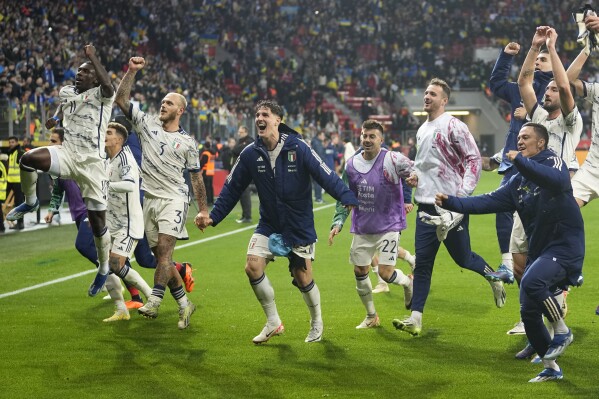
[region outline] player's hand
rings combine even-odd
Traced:
[[[504,48],[504,52],[510,55],[516,55],[519,53],[520,49],[521,48],[519,44],[515,42],[511,42]]]
[[[555,49],[557,39],[558,35],[555,29],[553,28],[548,28],[546,32],[546,42],[545,42],[548,49]]]
[[[213,221],[209,216],[207,212],[201,211],[196,216],[194,220],[195,225],[202,231],[207,227],[211,225],[212,225]]]
[[[44,219],[47,224],[49,224],[51,223],[53,219],[54,213],[50,211],[45,217]]]
[[[519,153],[519,152],[515,150],[512,150],[506,153],[506,157],[507,157],[509,161],[513,162],[515,158]]]
[[[408,214],[414,209],[414,205],[411,203],[404,203],[404,209],[406,213],[407,214]]]
[[[435,204],[438,206],[443,206],[443,201],[447,200],[448,198],[449,197],[445,194],[441,193],[437,193],[435,197]]]
[[[52,118],[48,118],[45,123],[45,127],[49,130],[53,129],[58,123],[56,119]]]
[[[412,173],[409,177],[405,179],[405,182],[411,187],[417,187],[418,183],[418,175],[417,177],[416,173]]]
[[[532,42],[532,46],[536,48],[539,48],[545,43],[546,39],[546,33],[549,28],[548,26],[539,26],[538,28],[537,26]]]
[[[590,15],[585,19],[585,22],[586,28],[592,31],[595,33],[599,32],[599,17]]]
[[[337,225],[331,229],[328,240],[329,245],[330,247],[333,243],[334,237],[340,233],[339,225],[338,227]]]
[[[145,64],[146,63],[144,58],[142,57],[131,57],[129,61],[129,69],[134,71],[138,71],[144,68]]]
[[[527,115],[526,109],[523,107],[519,107],[514,110],[514,117],[519,120],[525,120]]]
[[[95,47],[91,44],[88,44],[84,46],[84,50],[85,54],[88,58],[96,55],[96,51]]]

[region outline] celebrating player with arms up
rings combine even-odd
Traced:
[[[39,201],[36,196],[37,170],[47,172],[53,176],[75,180],[79,186],[86,205],[98,255],[99,270],[88,292],[90,296],[96,295],[103,286],[108,275],[109,267],[108,263],[110,243],[110,236],[105,224],[107,198],[106,200],[107,176],[104,163],[104,137],[114,101],[114,89],[107,73],[97,57],[95,46],[85,45],[84,51],[89,60],[78,68],[74,86],[64,86],[60,92],[60,104],[54,116],[45,123],[49,130],[62,120],[64,131],[64,141],[62,145],[36,148],[23,155],[20,162],[22,188],[25,196],[25,202],[12,210],[7,216],[7,220],[17,220],[26,213],[34,211],[39,208]]]
[[[167,286],[179,305],[179,317],[178,328],[183,329],[188,326],[190,317],[195,310],[195,305],[188,300],[182,286],[182,278],[172,266],[172,254],[177,240],[189,238],[185,226],[189,204],[189,191],[182,173],[187,169],[190,171],[192,185],[200,211],[196,218],[207,218],[207,209],[205,188],[200,174],[199,157],[195,140],[180,127],[179,121],[187,106],[187,101],[181,94],[169,93],[162,99],[159,116],[148,115],[132,105],[129,100],[136,73],[145,66],[145,59],[141,57],[132,57],[129,62],[129,69],[122,79],[117,91],[116,103],[130,120],[138,133],[142,146],[142,188],[145,192],[145,196],[143,209],[146,234],[150,245],[158,260],[152,293],[147,303],[139,309],[139,313],[148,318],[156,318]]]

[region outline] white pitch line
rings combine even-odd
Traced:
[[[96,269],[91,269],[86,271],[63,277],[13,291],[1,294],[0,295],[0,299],[16,295],[33,290],[41,288],[73,279],[96,272]],[[242,228],[217,235],[176,246],[174,250],[181,249],[200,244],[221,238],[236,234],[248,230],[253,229],[257,226],[255,224]],[[335,206],[335,203],[331,204],[328,204],[314,209],[314,212],[334,206]],[[134,257],[131,261],[135,261]]]

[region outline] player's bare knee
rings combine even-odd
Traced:
[[[250,280],[254,280],[262,276],[266,265],[266,261],[264,259],[254,255],[248,255],[246,260],[245,269],[246,274]]]
[[[378,273],[381,278],[385,281],[390,282],[389,280],[392,276],[394,271],[394,267],[392,266],[379,264]]]

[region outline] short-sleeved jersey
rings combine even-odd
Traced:
[[[62,88],[59,95],[63,114],[62,122],[65,132],[63,145],[69,153],[106,159],[105,150],[105,132],[111,116],[115,95],[109,98],[103,97],[100,86],[92,88],[79,94],[74,86],[70,85]]]
[[[434,204],[436,192],[462,197],[469,196],[474,190],[479,180],[482,167],[480,154],[475,141],[466,124],[447,113],[444,113],[433,120],[424,122],[417,131],[417,152],[414,164],[418,178],[418,185],[415,195],[416,202],[420,204]]]
[[[548,120],[548,112],[540,106],[536,105],[533,111],[531,120],[532,122],[541,124],[547,128],[549,135],[549,141],[547,147],[553,151],[564,160],[565,164],[571,169],[578,170],[578,164],[576,160],[575,151],[580,139],[582,133],[583,125],[582,118],[576,105],[571,113],[565,116],[562,114],[556,118]]]
[[[139,183],[140,175],[138,166],[133,155],[128,146],[125,146],[115,157],[106,161],[109,175],[109,183],[116,182],[127,181],[135,184],[135,189],[131,192],[116,192],[109,189],[108,194],[107,216],[106,220],[109,231],[113,234],[119,231],[125,230],[127,236],[134,238],[139,240],[143,238],[144,231],[143,214],[140,200]]]
[[[189,202],[189,189],[185,181],[183,174],[186,169],[193,172],[200,171],[199,156],[196,141],[182,129],[175,132],[167,132],[162,127],[162,123],[157,116],[147,114],[132,105],[130,111],[131,121],[140,139],[142,150],[142,189],[151,196],[168,199],[183,199]]]
[[[585,93],[584,99],[592,103],[592,139],[590,148],[585,160],[583,167],[587,169],[591,168],[595,169],[599,169],[599,83],[591,83],[583,82]]]

